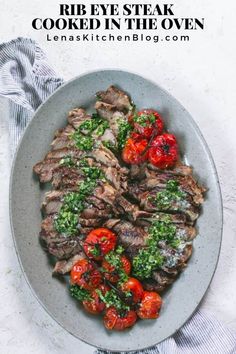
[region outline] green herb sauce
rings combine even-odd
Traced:
[[[183,192],[179,186],[179,185],[178,181],[174,180],[169,180],[166,185],[166,187],[164,190],[157,193],[153,201],[156,206],[161,210],[166,210],[170,209],[174,201],[175,202],[181,201],[185,198],[186,194],[186,193]]]
[[[169,246],[173,248],[177,248],[181,242],[176,235],[177,231],[177,227],[174,225],[169,216],[167,216],[161,220],[154,220],[149,228],[148,232],[149,236],[146,242],[146,247],[140,250],[134,258],[132,262],[133,266],[133,274],[142,279],[146,279],[151,277],[153,271],[161,268],[165,260],[162,254],[158,245],[159,241],[165,241]]]
[[[72,158],[72,157],[68,155],[64,157],[60,160],[59,164],[62,166],[70,167],[74,167],[76,164]]]
[[[91,119],[88,119],[83,122],[76,131],[72,134],[71,138],[75,141],[76,147],[84,151],[88,151],[92,150],[93,147],[95,142],[94,135],[98,137],[103,135],[105,132],[108,127],[109,129],[109,123],[105,120],[95,113],[96,114],[93,114]]]
[[[114,307],[119,311],[125,311],[130,310],[130,306],[125,303],[113,289],[110,290],[105,293],[105,295],[103,295],[101,291],[98,288],[96,291],[99,296],[100,299],[105,303],[107,308],[115,306]],[[131,296],[132,296],[131,293],[127,292],[123,292],[127,299]]]
[[[117,152],[117,148],[116,143],[115,145],[112,141],[108,140],[103,140],[102,143],[106,148],[110,150],[114,153],[116,154]]]
[[[121,255],[124,251],[124,248],[120,246],[119,245],[116,249],[116,250],[110,252],[105,256],[105,260],[115,268],[114,273],[116,275],[119,277],[119,281],[118,284],[120,285],[128,280],[128,276],[125,272],[122,266],[123,266],[121,260]]]
[[[88,151],[92,150],[94,142],[92,137],[90,136],[86,136],[82,134],[81,134],[79,130],[77,130],[77,131],[73,133],[72,138],[75,142],[77,148],[84,151]]]
[[[72,296],[73,297],[78,300],[81,301],[88,300],[92,300],[90,293],[87,290],[80,287],[76,285],[71,285],[70,288],[70,292]]]
[[[140,115],[134,115],[133,120],[135,122],[139,124],[140,126],[145,127],[149,125],[152,125],[154,122],[155,124],[156,118],[154,114],[146,114],[144,113]]]
[[[93,191],[97,184],[97,179],[104,180],[105,178],[103,172],[99,168],[95,167],[86,167],[89,166],[85,164],[85,161],[83,161],[83,167],[81,167],[81,170],[84,174],[86,178],[78,184],[78,192],[70,192],[64,196],[63,203],[60,210],[58,214],[54,220],[54,226],[56,230],[60,233],[65,234],[70,236],[75,235],[78,231],[78,218],[80,213],[85,209],[85,205],[86,197],[90,195]]]
[[[77,231],[78,219],[77,215],[73,213],[70,211],[64,211],[63,207],[62,207],[58,215],[55,219],[54,222],[54,226],[57,231],[62,234],[72,235],[76,233]]]
[[[154,270],[159,269],[160,267],[163,263],[163,258],[160,253],[159,250],[155,249],[155,250],[147,248],[148,249],[141,249],[138,254],[139,255],[135,256],[132,262],[133,266],[133,271],[134,275],[135,275],[141,279],[143,279],[150,278]]]
[[[132,127],[126,120],[121,118],[118,122],[118,136],[117,134],[118,148],[120,150],[122,150],[128,137],[130,132],[131,132],[132,128]]]

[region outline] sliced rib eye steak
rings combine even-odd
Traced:
[[[129,96],[125,92],[111,85],[107,90],[98,92],[95,107],[97,113],[93,115],[88,114],[83,108],[74,108],[69,113],[65,127],[57,130],[52,141],[51,148],[42,161],[38,162],[33,169],[41,183],[51,183],[53,189],[46,193],[42,204],[43,220],[41,225],[40,238],[49,253],[57,260],[52,274],[65,274],[70,272],[74,264],[85,256],[81,247],[84,239],[89,232],[98,227],[105,227],[114,231],[118,239],[118,244],[123,246],[126,254],[131,260],[138,255],[140,250],[146,250],[148,240],[150,236],[150,227],[157,221],[169,220],[175,231],[175,244],[164,238],[158,239],[156,245],[157,250],[163,259],[163,263],[159,267],[154,269],[149,279],[141,279],[145,289],[161,292],[174,282],[180,272],[185,268],[192,253],[192,242],[197,233],[194,225],[199,215],[201,206],[204,200],[205,188],[198,184],[194,177],[192,168],[178,161],[173,168],[161,170],[147,162],[137,165],[127,165],[122,161],[119,143],[119,137],[122,124],[131,127],[130,115],[134,113],[134,106]],[[55,229],[55,224],[64,202],[66,196],[70,193],[79,193],[85,181],[89,180],[83,169],[86,163],[87,168],[98,168],[101,172],[91,193],[85,196],[83,200],[83,206],[78,213],[78,226],[74,235],[60,233]],[[93,149],[86,151],[75,138],[88,137],[92,139]],[[94,124],[93,119],[98,119],[107,127],[99,133],[96,129],[88,128]],[[77,222],[77,213],[74,221]]]

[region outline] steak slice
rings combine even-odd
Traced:
[[[132,109],[132,106],[131,101],[129,97],[124,91],[120,90],[114,86],[112,85],[105,91],[101,91],[96,94],[100,102],[101,101],[107,103],[111,105],[115,106],[118,111],[122,111],[126,112]]]
[[[70,157],[74,159],[76,161],[84,157],[86,154],[85,152],[78,149],[78,148],[71,146],[73,147],[65,147],[61,149],[53,150],[48,152],[44,160],[56,158],[54,159],[61,159],[66,157]]]
[[[72,146],[75,146],[75,142],[72,138],[71,140],[71,136],[75,131],[75,130],[72,125],[67,125],[65,128],[61,129],[56,132],[55,137],[52,143],[51,144],[51,149],[54,150],[60,149]]]
[[[33,170],[38,176],[41,183],[45,183],[51,181],[53,174],[54,169],[56,169],[60,164],[60,159],[48,159],[37,163],[33,168]]]
[[[117,139],[118,134],[119,130],[119,121],[122,120],[126,119],[125,113],[118,111],[116,107],[110,104],[105,103],[103,102],[97,101],[95,105],[95,109],[96,109],[98,114],[109,122],[109,125],[116,139]]]
[[[57,242],[51,243],[48,245],[48,252],[59,260],[69,259],[71,257],[79,253],[81,249],[77,239],[69,239],[61,242]]]
[[[137,253],[139,249],[145,246],[145,242],[148,236],[148,234],[145,228],[137,226],[128,221],[117,219],[109,219],[103,226],[112,229],[118,236],[118,242],[124,247],[127,254],[132,258]]]
[[[153,278],[151,279],[144,280],[142,283],[145,290],[150,291],[155,291],[159,293],[163,292],[164,290],[174,282],[175,278],[175,277],[170,275],[167,273],[163,271],[156,271]]]
[[[149,212],[154,212],[177,213],[181,213],[185,214],[190,223],[192,223],[198,218],[199,214],[199,207],[195,205],[191,196],[187,195],[182,199],[174,199],[169,201],[167,205],[163,204],[159,204],[155,202],[157,193],[163,190],[163,188],[156,187],[149,191],[142,191],[147,189],[147,184],[145,183],[141,184],[133,183],[128,186],[129,194],[138,200],[140,204],[141,208]]]
[[[85,257],[82,252],[73,256],[67,260],[63,260],[57,261],[55,265],[53,270],[53,274],[61,274],[63,275],[69,273],[75,264],[80,260],[85,258]]]
[[[152,170],[157,171],[160,173],[162,173],[166,172],[170,173],[174,175],[188,175],[192,174],[192,167],[189,166],[184,164],[180,161],[178,161],[174,166],[174,167],[169,169],[163,170],[158,168],[151,164],[149,164],[147,165],[148,169]]]
[[[83,122],[88,119],[91,119],[91,115],[88,115],[84,109],[82,108],[76,108],[72,110],[71,110],[68,115],[68,118],[67,118],[70,125],[71,125],[75,128],[73,129],[78,129]]]
[[[196,181],[193,177],[192,175],[187,175],[183,176],[179,175],[173,178],[173,174],[166,172],[160,173],[156,171],[152,171],[148,169],[145,170],[145,171],[147,178],[141,182],[141,188],[146,187],[146,190],[150,190],[153,188],[165,188],[168,181],[173,179],[178,182],[181,189],[183,191],[187,193],[192,196],[193,200],[196,205],[202,204],[204,200],[203,195],[203,193],[207,190],[203,187],[198,185]]]
[[[170,248],[165,249],[166,253],[162,253],[166,258],[165,265],[161,267],[161,270],[154,271],[151,278],[143,281],[144,288],[149,291],[163,292],[168,286],[172,284],[177,276],[186,266],[187,261],[190,257],[192,253],[192,247],[191,243],[187,243],[181,252],[177,252],[177,251]]]

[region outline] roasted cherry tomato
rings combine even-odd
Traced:
[[[86,238],[84,242],[84,249],[88,257],[92,258],[96,260],[102,260],[104,256],[115,248],[116,242],[117,239],[115,234],[111,231],[109,229],[103,228],[99,228],[90,232]]]
[[[114,308],[116,307],[111,307],[106,310],[104,317],[104,323],[105,327],[109,330],[113,330],[112,329],[120,331],[132,326],[133,326],[137,319],[137,316],[135,311],[131,310],[120,313]]]
[[[163,121],[160,115],[157,111],[150,109],[145,109],[141,111],[139,111],[136,115],[132,115],[129,119],[135,130],[136,131],[143,137],[149,139],[153,134],[157,135],[162,134],[164,126]]]
[[[85,259],[81,259],[74,265],[71,271],[71,282],[72,284],[76,284],[87,290],[92,290],[98,286],[100,284],[102,280],[101,273],[97,270]]]
[[[109,287],[105,285],[101,284],[103,285],[99,285],[97,289],[96,289],[91,292],[91,300],[84,300],[83,303],[84,308],[90,313],[93,314],[98,314],[102,312],[105,308],[106,307],[105,303],[101,300],[96,290],[100,290],[104,296],[109,289]]]
[[[158,317],[159,315],[159,311],[161,307],[162,303],[162,300],[160,296],[155,292],[153,292],[145,291],[138,311],[137,312],[138,316],[142,319],[154,319]]]
[[[116,269],[114,265],[111,265],[108,261],[104,260],[103,259],[102,266],[102,267],[105,271],[105,276],[110,282],[115,283],[119,281],[119,269]],[[130,274],[131,268],[131,264],[127,257],[123,255],[120,256],[121,265],[121,269],[128,275]]]
[[[137,303],[141,301],[143,294],[144,291],[142,285],[137,279],[133,278],[129,278],[126,282],[122,284],[122,290],[125,291],[131,292],[132,296],[132,301],[135,303]]]
[[[148,151],[146,151],[148,143],[147,139],[142,138],[138,137],[140,138],[129,138],[126,142],[126,143],[122,152],[122,157],[124,161],[128,164],[138,164],[145,161],[147,159],[148,155]]]
[[[178,151],[177,142],[175,136],[171,134],[164,134],[158,136],[152,141],[151,146],[149,149],[149,156],[148,156],[150,163],[157,167],[161,169],[163,169],[171,167],[176,163],[178,156]]]

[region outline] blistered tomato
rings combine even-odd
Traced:
[[[115,248],[116,242],[117,239],[115,234],[111,231],[109,229],[103,228],[99,228],[94,230],[93,230],[89,233],[84,242],[84,249],[88,257],[92,258],[96,260],[102,260],[104,256]]]
[[[128,164],[138,164],[144,162],[147,158],[148,154],[147,149],[148,141],[145,139],[138,137],[140,138],[129,138],[126,142],[126,143],[122,152],[122,159]]]
[[[97,314],[102,313],[106,306],[105,304],[100,298],[98,294],[97,290],[101,291],[102,295],[106,295],[105,294],[109,289],[109,287],[105,285],[101,284],[103,285],[99,285],[97,289],[93,290],[91,293],[91,299],[89,300],[84,300],[83,303],[84,308],[90,313],[93,314]]]
[[[102,279],[101,274],[98,270],[93,267],[91,263],[90,263],[85,259],[81,259],[72,268],[70,276],[71,276],[71,282],[72,284],[76,284],[87,290],[92,290],[98,286],[101,283]]]
[[[164,126],[163,121],[160,115],[157,111],[150,109],[145,109],[143,110],[138,112],[137,114],[133,115],[129,118],[130,122],[133,126],[135,131],[139,133],[143,138],[147,138],[148,139],[153,135],[157,135],[162,134]]]
[[[105,272],[104,274],[105,276],[110,282],[115,283],[119,281],[119,269],[116,269],[116,267],[105,260],[103,260],[102,264],[102,268],[103,268]],[[131,268],[131,264],[127,257],[123,255],[121,255],[120,258],[121,266],[121,270],[122,270],[128,275],[130,274]]]
[[[161,169],[169,168],[173,166],[176,162],[178,157],[178,151],[177,142],[175,136],[171,134],[165,134],[157,136],[153,141],[152,140],[151,147],[149,148],[148,157],[150,163],[157,167]]]
[[[135,303],[137,303],[141,301],[143,294],[144,291],[141,283],[137,279],[130,277],[126,282],[122,284],[122,290],[126,292],[126,291],[131,293],[132,297],[132,301]]]
[[[109,330],[116,330],[120,331],[133,326],[137,319],[137,316],[135,311],[131,310],[123,311],[120,313],[114,308],[116,307],[111,307],[106,310],[104,317],[104,323],[105,327]]]
[[[142,319],[154,319],[158,317],[159,316],[159,312],[162,304],[162,300],[160,296],[155,292],[153,292],[145,291],[143,295],[141,303],[138,311],[137,312],[138,316]]]

